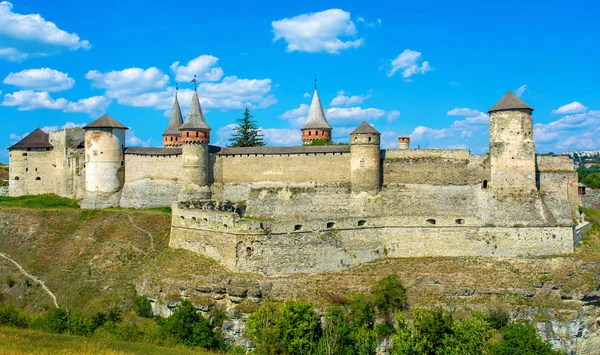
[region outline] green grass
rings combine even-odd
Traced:
[[[587,208],[583,208],[583,211],[585,215],[586,220],[592,222],[596,227],[600,227],[600,211],[598,210]]]
[[[45,194],[43,195],[30,195],[15,197],[0,197],[0,207],[8,208],[20,208],[43,209],[73,208],[77,209],[80,208],[76,201],[74,200],[62,197],[52,194]]]
[[[161,347],[149,344],[83,337],[68,335],[51,334],[38,331],[20,329],[4,327],[0,327],[0,353],[5,354],[80,354],[84,355],[89,354],[108,354],[112,355],[121,354],[142,354],[146,355],[179,354],[200,354],[208,355],[216,353],[198,349],[198,350],[182,347]]]

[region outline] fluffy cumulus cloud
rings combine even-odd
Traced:
[[[3,81],[4,84],[16,86],[22,89],[26,89],[53,92],[67,90],[73,87],[75,82],[73,78],[69,78],[68,73],[64,73],[50,68],[41,68],[39,69],[31,69],[25,70],[15,73],[10,73]]]
[[[275,34],[274,41],[282,39],[287,43],[287,52],[298,51],[309,52],[313,53],[320,52],[324,52],[336,54],[343,50],[360,47],[363,43],[363,38],[356,38],[357,34],[356,26],[351,19],[350,13],[339,9],[331,9],[314,13],[303,14],[290,18],[286,18],[272,22],[273,33]]]
[[[411,145],[414,147],[429,148],[464,148],[469,147],[477,154],[485,152],[489,144],[488,129],[488,114],[471,108],[455,108],[446,112],[446,115],[455,119],[448,127],[435,128],[424,126],[419,126],[414,129],[410,135],[411,139]]]
[[[387,118],[387,122],[390,123],[394,121],[400,117],[401,113],[401,112],[397,110],[393,110],[389,112]]]
[[[60,110],[67,113],[74,112],[86,113],[92,116],[99,114],[105,111],[110,104],[111,100],[103,96],[96,96],[72,102],[63,98],[53,99],[47,91],[38,92],[30,90],[24,90],[11,93],[5,95],[1,106],[11,106],[18,107],[18,110],[25,111],[39,109],[45,109]]]
[[[301,137],[300,133],[297,129],[277,128],[261,128],[259,130],[267,145],[301,145]],[[225,146],[230,143],[229,139],[231,138],[237,125],[235,124],[228,124],[216,130],[216,135],[217,141],[213,144],[220,146]]]
[[[395,59],[391,61],[391,68],[389,72],[388,71],[388,76],[393,76],[396,72],[401,71],[404,79],[408,81],[411,81],[410,77],[417,74],[423,74],[427,72],[432,70],[432,69],[428,61],[421,61],[421,52],[415,51],[409,49],[405,49],[402,53],[398,55]]]
[[[135,135],[135,131],[133,130],[130,130],[126,131],[126,146],[131,147],[149,147],[151,144],[151,139],[145,140],[145,141]]]
[[[534,124],[534,137],[536,144],[536,150],[539,152],[547,152],[552,151],[556,153],[571,150],[594,150],[599,148],[598,143],[598,138],[600,135],[600,110],[589,110],[577,101],[552,111],[555,114],[562,114],[562,117],[548,123],[538,123]]]
[[[88,123],[80,123],[68,122],[60,126],[45,126],[41,128],[44,132],[48,133],[60,130],[61,129],[71,128],[78,127],[83,127]]]
[[[132,68],[104,73],[94,70],[88,72],[85,77],[92,81],[92,86],[105,89],[108,97],[116,99],[119,104],[128,106],[152,108],[162,110],[171,110],[175,93],[175,88],[168,85],[171,79],[159,69],[155,67],[146,69],[138,68]],[[242,109],[246,107],[253,108],[262,108],[274,105],[277,101],[271,93],[271,79],[244,79],[233,76],[228,76],[217,82],[201,82],[197,88],[198,93],[202,107],[206,110],[214,109],[227,110]],[[183,112],[189,108],[193,93],[191,89],[178,90],[178,97]],[[172,67],[176,75],[189,76],[195,66],[199,65],[192,60],[185,66],[180,66],[177,61]],[[210,78],[212,69],[208,68],[202,80],[208,80],[207,74]],[[211,78],[216,79],[220,74]],[[204,56],[213,58],[218,59],[211,56]]]
[[[178,81],[188,82],[194,79],[194,75],[196,75],[198,81],[217,81],[221,79],[224,73],[222,68],[215,66],[218,60],[218,58],[211,55],[203,55],[191,60],[185,65],[179,65],[179,61],[173,63],[170,67],[177,77],[174,78]]]
[[[587,107],[576,101],[573,102],[568,104],[563,105],[557,109],[553,110],[552,109],[552,114],[559,115],[573,114],[582,113],[586,112],[588,109]]]
[[[346,96],[344,90],[338,92],[336,97],[331,101],[330,106],[346,106],[359,105],[363,103],[367,99],[372,95],[362,95]]]
[[[81,40],[79,36],[74,33],[70,33],[58,28],[56,24],[46,20],[39,14],[21,14],[13,11],[13,4],[7,1],[2,1],[0,4],[0,57],[13,61],[23,60],[31,57],[52,55],[66,49],[68,50],[89,49],[91,44],[86,40]]]
[[[326,110],[326,117],[333,122],[340,121],[346,122],[350,121],[354,121],[371,120],[380,118],[386,115],[386,111],[376,108],[347,107],[332,107]]]

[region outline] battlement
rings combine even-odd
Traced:
[[[444,159],[467,160],[471,157],[469,149],[394,149],[382,150],[382,156],[386,159]]]

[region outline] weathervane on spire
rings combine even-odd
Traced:
[[[194,75],[194,78],[191,82],[195,83],[194,84],[194,90],[196,91],[197,86],[196,82],[197,83],[196,75]]]
[[[315,72],[314,77],[314,81],[315,85],[314,83],[315,89],[316,91],[317,87],[317,77]]]

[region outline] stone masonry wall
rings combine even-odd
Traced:
[[[214,168],[214,181],[218,184],[234,184],[264,182],[275,182],[300,183],[304,182],[327,183],[346,183],[350,181],[350,153],[307,153],[305,154],[255,155],[218,156]]]
[[[173,211],[173,217],[170,246],[176,248],[184,248],[213,257],[232,270],[242,272],[258,272],[266,274],[275,274],[299,272],[318,272],[343,269],[383,257],[460,256],[490,256],[507,257],[569,253],[573,251],[573,227],[491,227],[468,225],[454,225],[454,219],[441,220],[435,225],[428,225],[426,221],[408,218],[401,220],[393,217],[371,218],[339,218],[334,221],[329,219],[284,221],[271,222],[267,220],[241,219],[237,213],[204,210],[175,205]]]
[[[139,155],[125,154],[125,183],[122,191],[120,206],[125,207],[144,208],[165,206],[169,206],[177,200],[178,193],[181,188],[181,155],[161,156]]]

